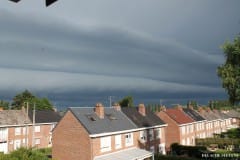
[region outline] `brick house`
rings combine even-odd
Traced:
[[[4,110],[0,109],[0,152],[7,153],[8,153],[22,146],[27,146],[28,144],[29,139],[27,131],[30,126],[31,126],[31,122],[27,115],[21,110]]]
[[[168,152],[170,149],[170,145],[173,143],[178,143],[184,145],[194,145],[195,139],[194,127],[195,121],[186,114],[183,112],[182,107],[179,106],[178,108],[173,108],[167,109],[164,107],[161,108],[161,111],[156,113],[162,120],[168,124],[166,128],[166,148]]]
[[[30,130],[31,145],[38,148],[42,148],[51,147],[52,145],[52,131],[53,129],[59,121],[60,121],[61,117],[57,112],[49,110],[36,110],[35,112],[35,116],[34,118],[33,111],[29,111],[29,119],[30,119],[32,123],[31,132]]]
[[[240,127],[240,112],[239,112],[235,110],[226,110],[228,111],[224,111],[222,112],[226,114],[233,119],[231,119],[231,124],[232,128],[236,128]]]
[[[64,116],[60,121],[53,131],[53,140],[52,153],[53,159],[60,160],[107,160],[111,159],[126,160],[139,160],[148,159],[152,157],[153,153],[140,148],[139,146],[140,130],[121,110],[119,107],[108,107],[104,108],[102,104],[98,103],[95,107],[75,107],[77,108],[70,107]]]
[[[35,122],[34,124],[33,121],[32,111],[27,112],[23,107],[22,110],[1,110],[0,108],[0,152],[7,153],[8,153],[17,149],[20,147],[34,147],[43,148],[50,147],[51,145],[51,131],[56,124],[60,119],[60,117],[56,112],[52,111],[36,111]]]
[[[150,151],[156,153],[166,154],[165,143],[165,129],[167,125],[165,122],[164,122],[148,108],[145,108],[144,104],[141,104],[137,107],[126,107],[122,108],[123,113],[125,113],[129,119],[133,121],[137,126],[139,128],[143,130],[140,130],[140,140],[139,138],[140,147]]]
[[[204,109],[201,107],[198,108],[198,113],[204,118],[207,120],[205,124],[206,132],[206,137],[213,137],[215,133],[217,134],[221,133],[221,126],[220,121],[221,123],[221,118],[215,114],[215,113],[210,110],[210,108]]]
[[[189,106],[188,108],[184,108],[182,109],[184,113],[185,113],[195,121],[194,126],[195,139],[196,138],[206,138],[206,136],[207,132],[206,134],[205,123],[208,121],[205,119],[194,110],[193,107]]]
[[[232,118],[226,114],[219,110],[213,110],[214,114],[219,117],[220,121],[221,132],[225,132],[230,129],[232,128],[232,123],[231,125],[232,119]]]

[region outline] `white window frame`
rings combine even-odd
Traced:
[[[106,136],[108,137],[101,137],[100,140],[100,148],[101,152],[104,152],[111,151],[111,136]]]
[[[181,134],[184,135],[185,133],[185,126],[182,126],[181,129]]]
[[[21,135],[21,127],[16,127],[15,130],[15,136],[20,135]]]
[[[39,125],[35,126],[34,127],[34,131],[36,132],[40,132],[41,130],[41,126]]]
[[[21,147],[21,139],[16,139],[18,140],[14,140],[14,150],[15,150]]]
[[[140,141],[145,142],[146,142],[147,138],[146,130],[142,130],[141,132],[140,130]]]
[[[166,153],[165,147],[165,143],[161,143],[160,145],[159,143],[159,151],[157,151],[161,154],[165,155]]]
[[[37,145],[39,145],[41,142],[40,138],[35,138],[34,140],[34,144]]]
[[[133,144],[133,133],[129,133],[125,134],[125,146],[132,146]]]
[[[157,139],[161,139],[162,135],[162,128],[158,128],[155,130],[156,136]]]
[[[181,144],[184,145],[186,144],[185,139],[182,139]]]
[[[115,149],[119,149],[122,148],[122,141],[121,137],[122,139],[121,135],[116,135],[115,138]]]

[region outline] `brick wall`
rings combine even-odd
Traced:
[[[135,147],[139,147],[138,141],[139,139],[139,132],[130,132],[133,133],[133,145],[129,146],[126,146],[125,143],[125,136],[127,133],[113,135],[109,136],[111,137],[111,151],[103,152],[101,152],[101,145],[100,147],[101,139],[102,137],[93,138],[91,139],[91,143],[93,147],[92,150],[93,148],[93,157],[96,156],[107,154],[122,150],[129,148]],[[121,135],[121,145],[122,147],[118,149],[115,148],[115,136],[117,135]]]
[[[54,160],[92,160],[91,153],[91,146],[90,139],[86,130],[85,129],[74,116],[70,111],[68,111],[56,127],[53,132],[53,138],[52,155]]]
[[[170,145],[173,143],[180,143],[180,133],[178,125],[175,121],[170,118],[167,114],[162,111],[161,111],[157,113],[156,113],[164,122],[168,124],[168,125],[165,129],[165,133],[166,137],[165,135],[166,146],[167,152],[170,148]]]

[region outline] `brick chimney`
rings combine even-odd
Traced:
[[[100,119],[104,119],[104,107],[101,103],[97,103],[95,107],[95,112],[98,116]]]
[[[139,104],[138,107],[138,111],[141,115],[145,116],[146,114],[146,110],[144,104]]]
[[[198,111],[199,113],[203,113],[204,111],[202,107],[198,107]]]
[[[161,106],[160,109],[160,111],[164,111],[165,112],[166,111],[166,107],[165,106]]]
[[[121,107],[118,103],[114,103],[113,106],[114,109],[118,111],[122,110],[121,109]]]
[[[183,110],[182,106],[178,104],[176,107],[176,109],[183,111],[181,110]]]

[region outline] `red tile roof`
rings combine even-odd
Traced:
[[[179,124],[183,124],[195,122],[193,119],[188,116],[182,111],[179,109],[167,109],[166,111],[167,115],[177,122]]]

